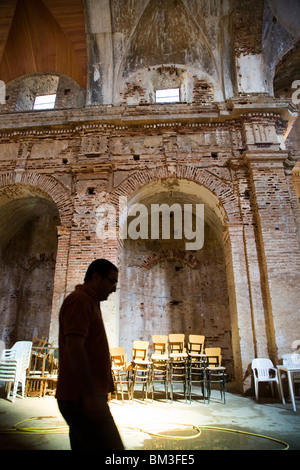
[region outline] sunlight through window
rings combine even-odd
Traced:
[[[156,103],[166,103],[179,102],[180,100],[179,88],[171,88],[173,89],[168,89],[156,90],[155,94],[156,98]]]
[[[53,109],[55,105],[56,98],[56,94],[51,94],[47,95],[42,95],[36,96],[33,107],[34,110],[38,110]]]

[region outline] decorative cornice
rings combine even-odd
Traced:
[[[264,151],[245,151],[242,156],[244,160],[247,164],[259,164],[263,166],[267,166],[270,164],[274,165],[275,164],[281,167],[288,157],[290,153],[282,151],[267,152],[269,151],[262,152]]]
[[[75,174],[90,173],[111,173],[113,172],[115,167],[114,163],[101,163],[97,164],[93,163],[79,163],[77,164],[71,164],[71,168],[73,173]]]
[[[16,136],[53,136],[65,134],[98,131],[104,131],[136,129],[150,130],[165,129],[172,127],[188,129],[198,129],[224,127],[232,125],[232,123],[249,119],[263,118],[269,120],[283,119],[294,122],[298,114],[295,109],[290,107],[290,103],[276,99],[262,97],[262,101],[251,102],[251,96],[243,105],[237,100],[230,100],[225,103],[213,103],[211,107],[205,106],[201,109],[195,109],[191,104],[166,105],[147,105],[131,107],[97,106],[66,110],[30,111],[14,113],[6,113],[0,114],[0,138],[12,138]]]

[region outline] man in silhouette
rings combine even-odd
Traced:
[[[107,394],[114,391],[108,343],[99,303],[106,300],[111,293],[116,291],[118,279],[118,269],[110,261],[103,259],[97,259],[91,263],[87,270],[84,280],[84,284],[76,286],[75,290],[67,296],[62,305],[59,316],[59,373],[56,396],[60,410],[69,427],[71,450],[124,450],[123,444],[107,403]]]

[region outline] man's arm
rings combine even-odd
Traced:
[[[82,395],[84,405],[88,414],[95,415],[98,411],[101,412],[103,411],[99,397],[96,391],[94,381],[92,375],[89,361],[85,346],[86,337],[79,335],[71,334],[65,336],[65,349],[71,370],[74,375],[77,385]]]

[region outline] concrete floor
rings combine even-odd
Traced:
[[[113,399],[110,403],[111,410],[122,437],[126,450],[194,451],[205,450],[283,450],[287,442],[289,450],[300,450],[300,400],[297,401],[297,412],[293,411],[289,400],[284,406],[277,398],[263,397],[257,404],[254,397],[245,397],[235,393],[226,392],[226,405],[221,401],[219,391],[213,390],[210,404],[200,399],[193,399],[191,403],[186,403],[179,394],[173,403],[166,403],[163,397],[157,394],[157,399],[152,402],[136,399],[132,402]],[[57,407],[55,398],[48,396],[44,398],[17,398],[14,404],[4,398],[0,398],[0,450],[69,450],[69,439],[66,427],[60,434],[49,434],[49,427],[59,428],[65,424]],[[18,433],[12,430],[13,426],[22,421],[41,416],[42,419],[23,422],[20,426],[27,427],[46,427],[46,433],[38,434]],[[218,430],[204,429],[204,425],[215,426]],[[222,428],[240,431],[245,433],[229,432]],[[264,435],[264,439],[256,435]],[[276,442],[273,438],[284,442]]]

